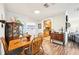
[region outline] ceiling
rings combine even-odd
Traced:
[[[50,7],[46,8],[44,6],[45,3],[6,3],[5,6],[6,10],[12,12],[13,12],[24,15],[29,16],[30,16],[37,19],[47,17],[52,16],[59,13],[66,12],[64,11],[69,10],[79,8],[79,4],[77,3],[49,3],[48,2],[49,6]],[[40,14],[34,14],[35,9],[36,10],[39,10],[40,12]]]

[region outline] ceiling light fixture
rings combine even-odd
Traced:
[[[35,14],[39,14],[41,12],[39,10],[35,10],[34,12]]]

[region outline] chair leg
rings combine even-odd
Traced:
[[[21,53],[23,55],[30,55],[30,49],[29,48],[25,48]]]
[[[41,47],[43,51],[42,53],[44,54],[44,50],[42,45]]]
[[[50,42],[51,44],[51,40],[50,38]]]

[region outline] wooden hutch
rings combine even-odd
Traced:
[[[9,41],[15,39],[19,38],[19,34],[20,35],[22,31],[20,31],[20,27],[22,27],[22,24],[15,22],[6,22],[5,27],[5,37],[8,45],[9,43]]]

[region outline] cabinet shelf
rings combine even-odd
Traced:
[[[19,38],[20,32],[20,25],[22,28],[22,24],[21,24],[14,22],[6,22],[5,29],[5,37],[7,41],[8,44],[10,42],[8,41],[15,39],[15,38]]]

